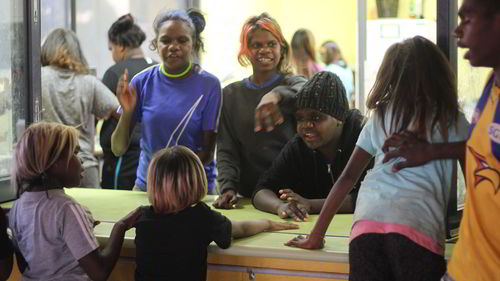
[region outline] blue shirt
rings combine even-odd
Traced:
[[[334,63],[333,63],[326,66],[326,70],[331,72],[337,75],[340,79],[346,91],[346,94],[349,101],[353,99],[352,95],[354,91],[354,79],[352,70],[348,67],[344,67]]]
[[[142,123],[141,140],[140,144],[141,150],[137,174],[136,185],[145,191],[147,184],[147,169],[154,153],[162,148],[178,145],[184,145],[196,153],[203,149],[203,131],[216,131],[218,124],[222,102],[221,97],[221,88],[219,80],[213,75],[203,70],[193,71],[189,77],[180,80],[169,78],[162,73],[158,64],[139,73],[132,79],[131,84],[137,91],[137,102],[134,120]],[[213,160],[209,165],[205,166],[209,190],[215,187],[215,164]]]

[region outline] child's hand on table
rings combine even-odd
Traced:
[[[275,231],[291,229],[298,229],[299,227],[299,225],[293,223],[285,222],[277,222],[269,220],[269,227],[267,231]]]
[[[312,236],[310,235],[298,235],[298,236],[287,242],[283,245],[294,247],[306,249],[321,249],[325,246],[325,241],[321,236],[317,235]]]

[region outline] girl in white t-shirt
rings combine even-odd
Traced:
[[[466,140],[468,123],[459,109],[457,97],[455,77],[446,58],[434,43],[424,38],[417,36],[391,46],[387,51],[368,99],[367,106],[372,112],[371,117],[362,130],[353,153],[341,176],[335,183],[322,209],[317,223],[309,236],[295,238],[286,245],[312,249],[322,248],[323,238],[330,222],[348,193],[352,188],[371,159],[375,156],[375,163],[362,182],[358,196],[349,245],[350,280],[439,280],[446,270],[446,263],[444,259],[445,219],[452,182],[453,160],[449,159],[430,162],[420,167],[407,168],[396,173],[392,170],[393,163],[403,161],[401,157],[384,163],[384,141],[393,133],[415,134],[423,142],[449,142]]]
[[[77,155],[79,150],[77,129],[62,124],[42,122],[31,125],[18,141],[16,152],[16,180],[18,199],[14,204],[9,214],[9,222],[14,246],[20,254],[18,258],[18,264],[24,280],[106,280],[118,259],[126,230],[132,228],[141,213],[139,208],[120,220],[115,224],[105,247],[100,248],[92,229],[96,223],[88,209],[78,203],[64,192],[64,187],[79,186],[83,170],[81,160]]]

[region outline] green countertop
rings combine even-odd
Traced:
[[[252,237],[235,240],[232,246],[226,250],[219,249],[215,244],[209,246],[209,252],[219,252],[231,255],[260,256],[282,258],[288,258],[323,261],[348,262],[348,240],[352,222],[352,215],[336,215],[329,227],[325,238],[326,242],[325,248],[319,251],[302,250],[283,246],[284,243],[299,234],[308,234],[313,227],[318,215],[310,215],[308,222],[298,222],[300,229],[262,233]],[[95,219],[101,222],[95,229],[95,234],[101,242],[105,242],[110,233],[114,223],[134,209],[142,205],[149,205],[147,193],[138,191],[105,190],[101,189],[69,188],[65,192],[90,209]],[[278,216],[256,210],[251,204],[249,199],[240,200],[236,209],[228,210],[216,210],[233,220],[256,219],[268,219],[276,221],[283,221]],[[125,247],[135,247],[133,240],[135,236],[135,230],[131,229],[126,234]],[[210,206],[217,196],[209,195],[203,201]],[[445,256],[450,257],[453,244],[446,244]],[[2,208],[9,208],[13,202],[1,203]]]
[[[65,190],[67,194],[75,198],[79,202],[90,209],[95,219],[102,222],[114,223],[134,209],[142,205],[150,205],[147,197],[147,193],[139,191],[108,190],[98,189],[71,188]],[[278,221],[283,221],[277,215],[266,213],[255,209],[248,198],[240,200],[236,209],[226,210],[216,209],[223,214],[233,220],[258,219],[268,219]],[[352,220],[352,215],[336,215],[328,230],[327,235],[349,237]],[[305,234],[310,232],[313,227],[318,215],[310,215],[308,222],[298,222],[300,229],[291,230],[282,232],[292,233]],[[207,195],[203,201],[210,206],[217,197],[214,195]]]

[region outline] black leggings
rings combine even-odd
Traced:
[[[350,281],[434,281],[439,281],[446,271],[446,263],[443,256],[436,254],[417,244],[401,234],[394,233],[384,234],[371,233],[360,235],[351,241],[349,245]]]

